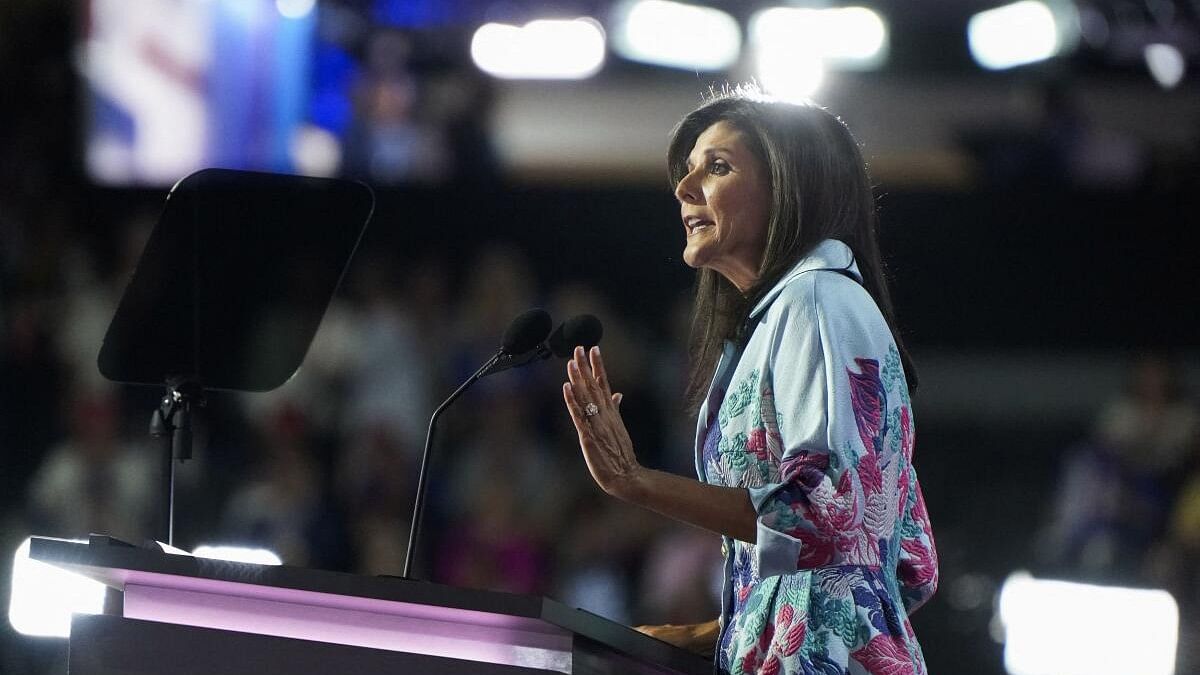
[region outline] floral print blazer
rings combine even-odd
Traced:
[[[912,462],[915,428],[900,356],[884,318],[863,286],[850,248],[838,240],[824,240],[774,286],[750,312],[750,336],[742,349],[727,343],[697,424],[697,471],[702,480],[716,485],[746,487],[758,517],[756,542],[725,539],[726,573],[717,670],[734,673],[924,673],[923,655],[907,617],[933,594],[937,583],[937,558],[925,505]]]

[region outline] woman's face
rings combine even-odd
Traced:
[[[728,122],[718,121],[699,135],[687,160],[687,173],[676,187],[675,195],[680,204],[686,239],[683,259],[692,268],[709,268],[723,275],[741,291],[745,291],[756,281],[765,246],[771,201],[770,183],[766,168],[750,150],[744,140],[742,132]]]

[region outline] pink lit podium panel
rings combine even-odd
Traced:
[[[513,675],[559,673],[595,675],[712,673],[711,662],[595,615],[545,598],[466,589],[387,577],[369,577],[284,566],[266,566],[173,555],[94,536],[89,544],[35,536],[31,541],[30,557],[96,579],[111,588],[105,615],[74,617],[68,668],[71,675],[255,675],[337,673]]]

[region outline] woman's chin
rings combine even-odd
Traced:
[[[682,254],[682,258],[685,264],[694,269],[699,269],[705,265],[708,257],[704,254],[703,247],[692,245],[686,245]]]

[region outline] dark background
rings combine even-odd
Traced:
[[[914,619],[932,673],[1003,673],[993,600],[1011,572],[1172,590],[1182,609],[1181,645],[1195,632],[1194,552],[1181,496],[1195,468],[1195,437],[1167,471],[1105,449],[1099,428],[1113,404],[1139,398],[1134,367],[1150,354],[1166,373],[1169,407],[1190,412],[1198,368],[1197,256],[1200,197],[1200,140],[1168,147],[1140,138],[1144,161],[1138,173],[1107,184],[1088,184],[1066,170],[1065,151],[1046,127],[987,122],[953,131],[970,177],[913,179],[926,165],[919,151],[880,164],[876,174],[882,238],[900,324],[924,377],[914,404],[919,428],[916,458],[941,557],[941,591]],[[504,328],[471,300],[490,258],[509,256],[504,279],[525,278],[496,307],[548,306],[562,319],[573,309],[601,314],[638,452],[649,465],[690,472],[689,423],[680,404],[682,348],[677,319],[694,277],[682,261],[677,211],[663,176],[541,172],[487,161],[483,172],[459,172],[433,185],[374,181],[377,209],[334,305],[362,318],[381,305],[404,325],[412,351],[397,368],[422,366],[424,414],[484,357]],[[168,186],[100,187],[82,169],[86,87],[72,66],[81,7],[61,0],[6,0],[0,12],[0,446],[1,569],[7,586],[7,554],[28,534],[80,536],[36,505],[32,487],[54,450],[78,441],[80,416],[113,414],[117,444],[145,453],[145,420],[159,392],[136,388],[103,389],[97,405],[91,379],[62,347],[80,298],[116,297],[129,274],[131,232],[154,221]],[[595,559],[603,560],[602,587],[623,598],[626,610],[612,616],[628,623],[703,621],[713,610],[701,569],[688,601],[645,601],[660,578],[652,550],[669,562],[672,536],[698,547],[679,527],[609,501],[588,483],[556,395],[560,363],[547,363],[535,372],[501,375],[446,416],[447,433],[434,466],[434,503],[419,569],[442,581],[570,598]],[[287,563],[368,573],[390,572],[404,540],[415,449],[405,441],[385,441],[364,461],[385,477],[382,496],[348,487],[361,437],[346,431],[358,370],[319,364],[301,380],[320,395],[285,393],[260,405],[231,394],[214,394],[202,424],[206,454],[191,465],[180,495],[180,541],[187,547],[217,539],[273,546],[271,530],[239,524],[229,511],[250,485],[271,485],[284,465],[309,467],[297,480],[320,496],[304,515],[303,544]],[[895,16],[893,57],[884,72],[862,75],[859,85],[920,80],[991,92],[1006,88],[1081,94],[1080,108],[1099,121],[1131,114],[1087,105],[1098,91],[1147,92],[1132,114],[1143,119],[1198,96],[1193,73],[1171,93],[1156,90],[1137,64],[1096,49],[1017,73],[977,73],[957,37],[967,16],[990,3],[882,3]],[[1117,457],[1114,484],[1150,485],[1151,517],[1113,523],[1097,515],[1097,528],[1114,533],[1115,553],[1097,556],[1060,536],[1062,500],[1096,496],[1070,486],[1070,460],[1082,456]],[[454,56],[466,24],[488,13],[483,3],[449,3],[435,30],[410,28],[417,79],[474,67]],[[4,623],[0,636],[3,672],[62,672],[63,641],[19,636]],[[530,532],[516,517],[480,526],[484,515],[460,506],[459,479],[485,502],[562,511]],[[542,475],[557,496],[525,504],[520,479],[499,473],[480,483],[468,467],[480,454],[514,472]],[[599,78],[613,88],[672,76],[612,58]],[[457,546],[473,545],[511,563],[464,571]],[[522,432],[475,418],[496,409],[526,424]],[[1109,16],[1150,11],[1138,3],[1091,3]],[[1195,36],[1195,10],[1175,2],[1184,36]],[[392,555],[369,554],[372,537],[389,539]],[[468,158],[496,155],[483,133]],[[475,448],[505,438],[499,457]],[[375,17],[363,3],[327,3]],[[534,3],[509,5],[518,14],[537,11]],[[345,324],[367,335],[371,319]],[[125,531],[148,537],[143,521]],[[1190,121],[1162,113],[1163,125]],[[582,14],[604,3],[575,3]],[[400,524],[365,530],[364,522]]]

